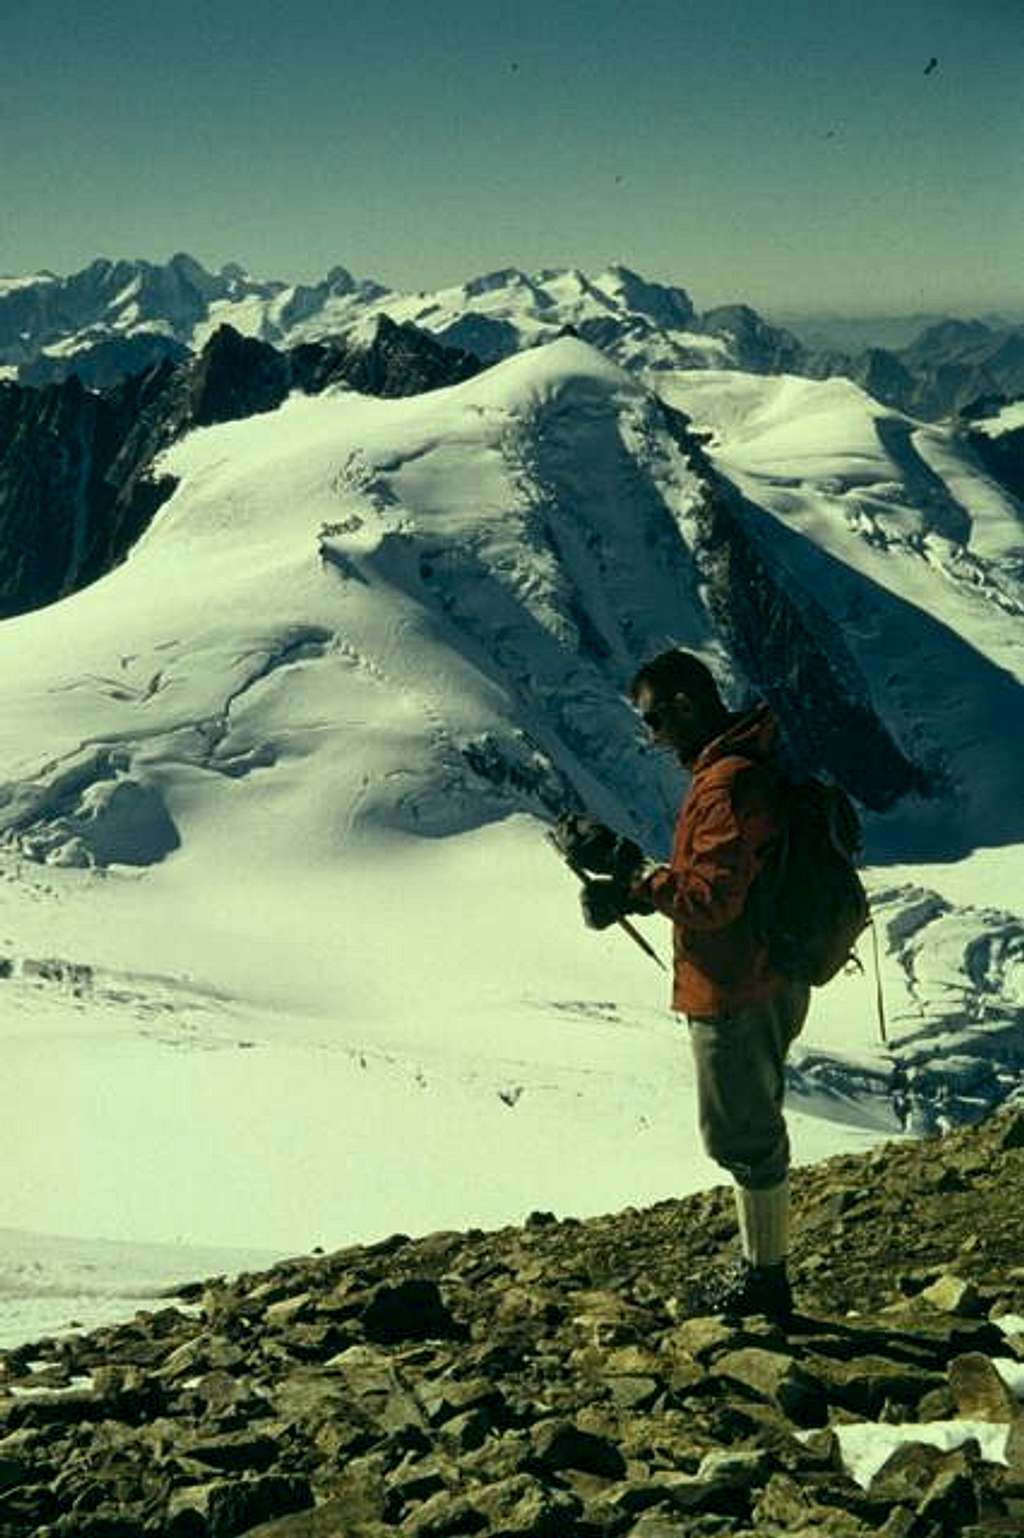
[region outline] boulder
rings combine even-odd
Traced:
[[[776,1405],[786,1417],[802,1427],[824,1426],[827,1418],[827,1403],[821,1385],[800,1367],[793,1356],[756,1347],[746,1347],[725,1354],[715,1360],[712,1370],[715,1377],[728,1383],[737,1384],[757,1397]]]
[[[999,1374],[990,1358],[981,1353],[967,1353],[954,1359],[948,1370],[949,1386],[958,1416],[967,1420],[998,1423],[1015,1421],[1021,1412],[1015,1396]]]
[[[383,1284],[375,1289],[360,1316],[367,1339],[380,1344],[411,1340],[444,1339],[459,1339],[464,1337],[465,1331],[452,1316],[444,1302],[436,1282],[428,1278],[410,1278],[395,1285]]]
[[[609,1439],[581,1429],[570,1421],[552,1420],[536,1425],[531,1434],[531,1443],[535,1460],[542,1469],[553,1472],[572,1469],[595,1474],[610,1479],[620,1479],[626,1471],[625,1461],[617,1447]]]

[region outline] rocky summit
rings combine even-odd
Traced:
[[[976,1125],[924,1141],[904,1141],[795,1172],[794,1280],[799,1314],[787,1331],[760,1318],[696,1317],[687,1304],[688,1288],[736,1244],[729,1189],[585,1221],[534,1212],[521,1228],[431,1234],[293,1259],[263,1273],[194,1283],[123,1325],[29,1344],[0,1356],[0,1533],[5,1538],[232,1538],[458,1538],[619,1538],[750,1535],[760,1538],[932,1538],[1024,1534],[1024,1417],[1005,1365],[1024,1357],[1024,1252],[1019,1199],[1024,1170],[1024,1110],[1018,1101]],[[911,1440],[885,1453],[871,1478],[854,1478],[844,1462],[847,1437],[861,1428],[881,1439],[891,1426],[964,1421],[966,1438],[950,1449]]]

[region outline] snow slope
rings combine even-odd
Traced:
[[[586,1214],[696,1189],[720,1178],[697,1147],[686,1038],[667,1008],[667,980],[623,936],[582,930],[571,880],[542,838],[556,809],[581,802],[662,852],[682,779],[643,742],[623,691],[638,663],[671,643],[700,650],[739,701],[746,685],[715,635],[691,538],[703,488],[644,385],[581,342],[569,339],[515,357],[453,390],[394,402],[337,394],[294,398],[269,415],[194,432],[164,456],[180,485],[123,567],[68,600],[0,627],[0,979],[7,1230],[162,1243],[294,1251],[434,1227],[519,1221],[534,1207]],[[854,386],[709,373],[670,376],[672,396],[715,434],[715,457],[792,544],[793,580],[821,583],[824,558],[838,615],[859,578],[860,618],[841,616],[869,676],[928,669],[938,611],[950,636],[942,689],[885,683],[879,698],[901,731],[943,750],[953,776],[975,777],[959,802],[979,852],[931,870],[912,836],[925,813],[899,809],[871,826],[891,1044],[878,1042],[872,979],[845,977],[818,996],[793,1068],[793,1139],[801,1161],[978,1111],[1008,1092],[1020,1061],[1024,926],[1007,875],[1016,851],[984,834],[1019,815],[1020,798],[1002,753],[983,752],[993,704],[973,691],[977,659],[1008,677],[1021,661],[1009,574],[1015,517],[976,471],[954,500],[978,498],[979,549],[942,503],[921,501],[922,465],[940,486],[971,474],[945,438],[876,409]],[[647,931],[667,958],[667,929],[651,920]]]

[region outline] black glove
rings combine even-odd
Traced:
[[[585,924],[594,930],[602,930],[615,923],[631,910],[627,890],[624,884],[609,875],[586,880],[580,891],[580,901]]]
[[[570,863],[580,869],[613,877],[622,887],[629,886],[644,864],[644,853],[635,842],[617,833],[587,814],[564,814],[555,824],[554,841]]]

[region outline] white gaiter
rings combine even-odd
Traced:
[[[752,1190],[736,1186],[735,1199],[743,1254],[754,1267],[777,1265],[785,1261],[788,1252],[790,1197],[788,1178],[772,1188],[760,1190]]]

